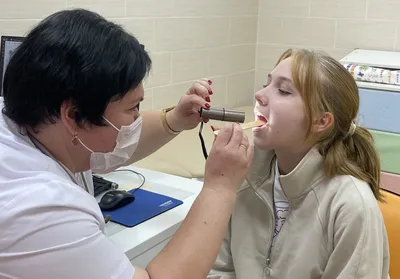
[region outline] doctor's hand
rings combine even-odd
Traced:
[[[214,143],[207,160],[205,169],[204,186],[218,190],[225,190],[232,191],[235,195],[238,188],[243,182],[252,163],[254,151],[254,146],[250,144],[240,125],[230,123],[222,128],[219,134],[215,139]]]
[[[175,109],[172,110],[167,113],[167,120],[168,124],[172,130],[177,131],[189,130],[195,128],[201,121],[208,122],[208,119],[201,119],[199,111],[200,111],[200,108],[210,108],[209,102],[211,102],[210,97],[213,93],[211,87],[212,81],[208,79],[202,79],[194,82],[192,86],[189,89],[181,98]]]

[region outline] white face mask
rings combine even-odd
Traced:
[[[90,159],[90,163],[92,171],[104,172],[120,166],[126,162],[131,158],[135,151],[139,143],[142,127],[142,118],[140,115],[133,123],[128,126],[122,126],[119,130],[117,127],[104,117],[103,117],[112,127],[118,131],[118,134],[116,140],[116,145],[113,151],[107,153],[95,152],[88,148],[79,138],[79,141],[86,149],[92,153]]]

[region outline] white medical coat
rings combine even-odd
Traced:
[[[75,184],[62,167],[51,158],[38,149],[26,135],[21,134],[21,129],[9,119],[1,113],[3,105],[2,98],[0,100],[0,278],[27,279],[132,279],[135,270],[122,250],[112,243],[104,234],[105,222],[97,203],[93,195],[93,185],[90,171],[84,173],[90,193],[85,192],[84,186]]]

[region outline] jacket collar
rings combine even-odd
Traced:
[[[316,183],[318,181],[324,177],[323,162],[323,158],[316,147],[313,147],[306,155],[295,168],[293,171],[286,175],[281,175],[280,178],[281,187],[288,199],[294,199],[311,190]],[[256,149],[254,155],[253,164],[247,179],[248,183],[256,190],[263,190],[270,191],[273,189],[274,173],[274,169],[276,162],[276,156],[274,151],[268,150],[270,151]]]

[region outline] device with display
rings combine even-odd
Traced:
[[[11,58],[15,51],[18,47],[23,41],[25,37],[11,36],[1,36],[1,42],[0,63],[0,96],[4,95],[3,94],[3,82],[6,69],[7,66]]]

